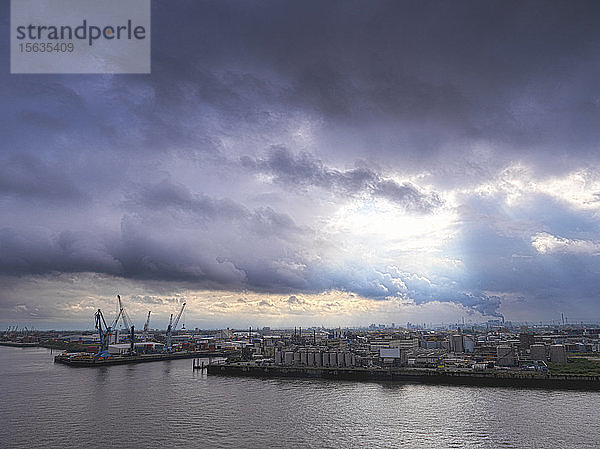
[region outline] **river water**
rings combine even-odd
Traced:
[[[96,368],[73,368],[53,363],[50,351],[42,348],[0,348],[0,448],[259,448],[393,448],[600,448],[599,392],[537,390],[406,384],[284,379],[272,380],[210,376],[192,368],[192,359]]]

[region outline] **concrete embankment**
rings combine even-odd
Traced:
[[[521,371],[500,371],[492,370],[480,372],[410,368],[346,368],[300,367],[272,365],[262,366],[239,363],[209,365],[208,374],[219,375],[261,377],[280,377],[315,378],[368,381],[390,381],[435,384],[485,386],[496,386],[530,388],[569,389],[600,390],[600,376],[589,376],[555,375]]]
[[[39,346],[39,343],[35,342],[29,343],[17,342],[3,341],[5,342],[0,342],[0,346],[19,347],[35,347]]]
[[[101,359],[86,355],[64,354],[57,355],[54,359],[55,363],[59,363],[74,367],[95,367],[115,365],[152,362],[169,360],[199,358],[224,357],[226,354],[211,352],[197,351],[182,352],[159,354],[150,354],[126,356],[114,356],[109,358]]]

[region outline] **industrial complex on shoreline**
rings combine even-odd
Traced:
[[[587,384],[600,385],[600,325],[582,325],[518,326],[492,319],[483,325],[449,325],[441,329],[429,329],[407,323],[407,327],[375,325],[360,329],[340,328],[279,329],[263,328],[203,330],[176,329],[186,305],[182,304],[175,318],[172,313],[166,330],[149,329],[150,311],[141,331],[137,333],[119,295],[118,312],[112,323],[108,326],[100,309],[95,314],[95,331],[82,331],[77,333],[9,328],[0,337],[0,344],[8,346],[43,346],[64,350],[54,361],[75,366],[95,366],[156,361],[170,359],[209,357],[221,361],[217,374],[358,378],[364,379],[394,377],[399,379],[425,373],[431,379],[445,375],[487,378],[518,379],[556,379],[560,376],[586,380]],[[205,367],[204,363],[194,363],[194,367]]]

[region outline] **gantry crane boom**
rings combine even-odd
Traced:
[[[108,347],[110,343],[110,338],[113,329],[116,325],[121,315],[121,310],[117,315],[111,326],[107,326],[105,319],[100,309],[99,308],[95,314],[95,327],[99,332],[100,341],[100,345],[99,350],[96,356],[108,356]]]
[[[178,324],[183,312],[186,305],[186,302],[184,302],[177,316],[173,325],[173,328],[176,328]]]
[[[142,340],[145,342],[147,340],[147,336],[150,318],[151,311],[148,311],[148,316],[143,328]]]
[[[133,325],[131,320],[122,303],[120,295],[117,295],[118,300],[119,308],[122,314],[122,319],[124,327],[128,330],[130,330],[131,326]]]
[[[173,314],[170,315],[170,319],[166,335],[166,343],[165,350],[171,353],[172,349],[172,335],[174,328],[175,330],[180,319],[186,304],[186,302],[184,302],[174,322],[173,321]]]
[[[99,308],[95,314],[95,327],[99,332],[100,343],[100,347],[98,353],[99,354],[104,351],[107,346],[105,343],[105,339],[107,336],[108,325],[107,327],[103,314]]]
[[[117,325],[118,321],[122,314],[123,310],[121,309],[114,320],[111,324],[111,325],[109,329],[113,330]]]

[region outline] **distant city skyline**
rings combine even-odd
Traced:
[[[142,323],[149,309],[157,323],[165,323],[185,297],[189,324],[202,328],[261,326],[355,326],[379,323],[483,322],[492,319],[532,322],[559,320],[599,322],[600,262],[600,31],[595,22],[600,6],[597,2],[403,2],[378,0],[359,2],[258,2],[152,1],[152,75],[10,75],[6,69],[0,75],[0,117],[0,329],[16,324],[45,329],[92,328],[96,308],[114,314],[116,294],[121,294],[135,323]],[[1,30],[8,31],[9,3],[3,2]],[[0,49],[3,61],[11,60],[7,42]]]

